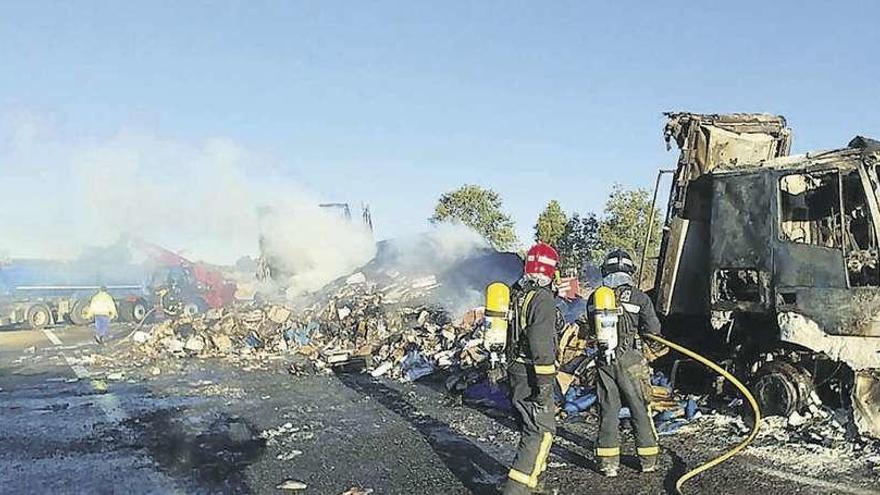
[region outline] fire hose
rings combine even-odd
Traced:
[[[759,430],[761,419],[761,414],[757,402],[747,387],[731,374],[716,363],[688,349],[656,335],[646,334],[644,336],[698,361],[722,376],[740,390],[754,411],[754,424],[750,433],[744,440],[725,453],[687,472],[676,481],[676,491],[682,495],[682,485],[689,480],[729,459],[741,451],[755,439]]]

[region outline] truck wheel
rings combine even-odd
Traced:
[[[773,361],[763,365],[757,372],[752,382],[753,391],[763,413],[768,416],[777,415],[788,417],[793,413],[801,410],[809,404],[810,396],[814,389],[813,379],[807,371],[793,364],[782,361]]]
[[[146,318],[148,311],[147,306],[145,301],[141,299],[136,299],[132,304],[129,316],[131,317],[131,321],[135,323],[141,323]]]
[[[36,330],[42,329],[52,323],[52,315],[50,310],[45,304],[35,304],[28,308],[27,315],[27,321],[30,328]]]
[[[121,300],[118,304],[118,311],[120,319],[125,322],[134,323],[141,323],[146,317],[148,310],[145,302],[141,299],[136,299],[132,300]]]
[[[128,300],[122,300],[117,303],[118,314],[120,321],[128,323],[133,321],[131,313],[132,313],[133,302]]]
[[[87,299],[78,299],[73,306],[70,313],[70,320],[74,325],[81,326],[87,325],[93,320],[86,315],[86,311],[91,301]]]
[[[191,317],[199,314],[203,312],[202,306],[199,302],[191,301],[186,303],[183,307],[182,313],[184,316]]]

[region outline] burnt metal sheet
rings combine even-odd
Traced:
[[[880,337],[880,290],[872,287],[842,288],[797,288],[781,286],[776,289],[780,297],[776,307],[779,312],[796,312],[806,316],[816,323],[823,332],[834,335]],[[880,355],[877,362],[880,364]]]
[[[773,190],[769,174],[747,174],[716,177],[713,187],[714,200],[711,215],[710,252],[711,268],[740,268],[770,271],[772,263],[771,245],[767,241],[773,231],[771,222],[774,215],[768,213],[773,211]]]
[[[856,148],[866,150],[880,150],[880,140],[865,137],[860,135],[855,137],[848,143],[848,147],[852,148]]]
[[[693,221],[676,217],[670,223],[668,234],[668,243],[664,253],[662,265],[664,272],[659,274],[660,280],[657,291],[657,307],[660,314],[667,315],[671,313],[699,315],[704,314],[708,304],[709,284],[708,254],[709,232],[706,222]],[[688,260],[682,264],[680,260]]]
[[[775,279],[775,284],[780,287],[846,288],[847,284],[844,258],[842,250],[818,246],[782,241],[775,239],[770,243],[774,245]]]

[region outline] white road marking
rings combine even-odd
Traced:
[[[60,346],[64,344],[62,342],[51,330],[43,328],[42,331],[44,334],[52,344],[56,346]]]
[[[857,495],[876,495],[877,491],[825,481],[820,479],[798,474],[761,466],[748,465],[750,469],[778,478],[804,485],[811,486],[818,488],[824,493],[843,493]]]
[[[100,394],[96,397],[96,403],[110,421],[116,423],[120,423],[126,419],[126,415],[117,397],[109,392]],[[73,371],[77,378],[84,380],[90,380],[93,375],[74,358],[66,355],[62,350],[60,354]],[[51,330],[43,329],[43,333],[52,344],[56,346],[60,346],[64,344]],[[91,380],[91,386],[99,391],[106,391],[106,384],[99,380]]]

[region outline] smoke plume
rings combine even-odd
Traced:
[[[40,258],[73,259],[92,246],[109,246],[125,235],[139,237],[192,258],[219,264],[231,264],[242,255],[257,255],[260,230],[258,207],[270,207],[284,213],[269,223],[263,233],[274,254],[297,268],[297,282],[309,287],[344,274],[344,270],[368,261],[374,250],[369,233],[315,206],[322,200],[285,175],[275,163],[229,139],[215,138],[192,141],[166,138],[153,133],[123,130],[104,138],[68,138],[32,114],[19,112],[0,115],[0,183],[5,191],[0,196],[0,254],[8,258]]]

